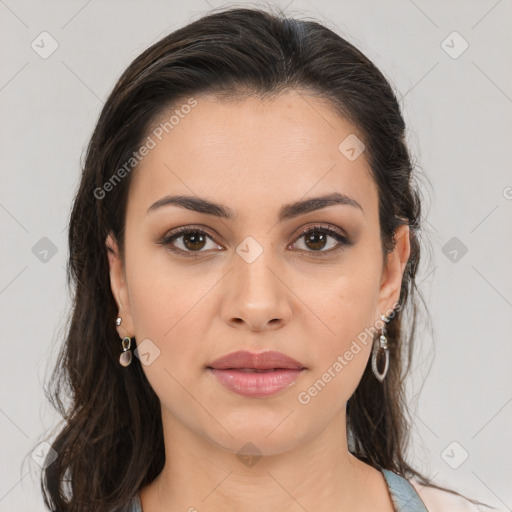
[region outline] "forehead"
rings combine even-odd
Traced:
[[[204,95],[194,97],[195,106],[183,108],[193,103],[186,99],[165,111],[151,127],[147,135],[150,149],[140,162],[132,177],[129,196],[129,210],[134,208],[147,210],[151,204],[167,194],[185,194],[213,198],[237,211],[260,213],[267,207],[274,209],[286,202],[337,191],[355,199],[362,205],[366,215],[377,207],[377,193],[364,152],[357,159],[347,158],[346,147],[354,140],[362,138],[354,126],[338,115],[329,102],[299,92],[289,92],[267,99],[252,97],[235,101]]]

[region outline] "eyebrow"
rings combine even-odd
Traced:
[[[237,216],[236,212],[227,206],[194,196],[178,195],[169,195],[160,199],[148,208],[146,214],[169,205],[173,205],[201,213],[211,215],[228,220],[235,220]],[[298,201],[286,204],[281,207],[278,216],[278,222],[291,219],[310,212],[334,205],[347,205],[359,209],[364,213],[362,206],[355,200],[341,193],[331,193],[331,194]]]

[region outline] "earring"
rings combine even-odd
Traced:
[[[121,354],[119,358],[119,360],[120,364],[124,367],[126,367],[130,365],[132,360],[132,352],[129,350],[131,345],[131,338],[129,337],[125,337],[122,341],[123,352]]]
[[[387,342],[385,325],[391,320],[382,314],[381,319],[385,322],[382,328],[381,334],[379,338],[379,342],[374,344],[372,352],[372,370],[376,378],[382,383],[386,376],[389,366],[389,352]],[[384,367],[382,373],[378,371],[377,364],[377,358],[378,354],[381,349],[384,350],[384,356],[385,360]]]
[[[119,363],[124,367],[130,366],[132,359],[132,352],[130,351],[131,343],[131,338],[128,336],[123,338],[122,343],[123,352],[120,355],[119,359]],[[119,326],[121,323],[121,317],[116,318],[116,326]]]

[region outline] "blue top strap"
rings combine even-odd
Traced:
[[[394,506],[396,512],[428,512],[427,508],[412,485],[404,478],[397,474],[389,470],[381,469],[388,485]]]
[[[127,512],[143,512],[142,509],[142,505],[140,500],[139,493],[137,493],[133,498],[131,501],[127,510]]]

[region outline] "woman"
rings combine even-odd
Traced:
[[[71,326],[54,374],[54,401],[67,422],[51,444],[58,457],[44,469],[42,485],[47,507],[61,511],[288,510],[414,511],[433,510],[479,510],[475,502],[434,485],[408,464],[405,457],[408,424],[403,381],[411,362],[416,309],[415,278],[420,256],[419,234],[421,206],[404,137],[405,126],[393,90],[378,69],[351,44],[318,23],[301,21],[255,9],[230,9],[212,13],[165,37],[137,57],[120,78],[103,109],[89,145],[80,186],[74,202],[69,231],[69,275],[76,287]],[[71,392],[72,404],[66,409],[58,398]],[[403,309],[410,308],[412,325],[403,325]]]

